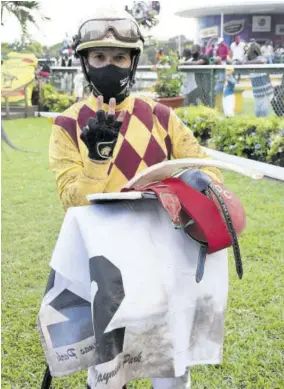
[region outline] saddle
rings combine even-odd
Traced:
[[[212,181],[207,175],[196,169],[193,170],[187,171],[178,177],[168,178],[159,182],[153,183],[143,186],[135,186],[130,189],[123,189],[123,191],[137,191],[145,193],[154,193],[164,209],[166,209],[170,216],[175,228],[183,229],[188,235],[200,244],[200,250],[196,273],[196,282],[200,282],[203,278],[206,256],[207,254],[211,254],[226,248],[232,246],[235,260],[236,270],[240,280],[243,275],[243,269],[239,244],[238,241],[238,235],[244,230],[246,223],[245,212],[240,202],[234,194],[222,184]]]

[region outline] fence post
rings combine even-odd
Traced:
[[[25,118],[29,117],[28,116],[28,101],[27,90],[27,86],[24,87],[25,104]]]
[[[42,88],[41,88],[42,86],[41,81],[39,76],[36,80],[36,82],[38,89],[38,117],[40,117],[40,113],[42,109],[42,104],[41,100],[42,96]]]
[[[214,100],[215,95],[214,91],[215,85],[215,69],[210,69],[210,107],[213,108],[214,108],[215,98]]]
[[[10,115],[9,104],[9,100],[8,102],[9,97],[7,96],[3,98],[5,98],[5,105],[6,115],[6,119],[9,119]]]

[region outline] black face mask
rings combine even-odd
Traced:
[[[127,97],[129,89],[128,87],[130,78],[130,74],[131,68],[121,68],[117,66],[111,64],[100,68],[96,68],[89,65],[89,77],[91,82],[104,98],[104,102],[108,104],[111,97],[116,99],[117,103],[120,103]]]

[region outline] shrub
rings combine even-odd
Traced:
[[[208,141],[211,137],[211,132],[215,127],[217,122],[220,115],[216,110],[209,108],[205,106],[200,106],[196,107],[192,106],[193,107],[178,108],[176,111],[177,114],[188,127],[192,130],[194,135],[202,145],[206,145]]]
[[[206,145],[217,150],[238,156],[259,161],[265,162],[284,167],[284,120],[276,117],[258,118],[250,116],[237,116],[230,118],[226,118],[220,115],[216,110],[202,106],[197,107],[192,107],[180,108],[176,110],[177,114],[192,131],[201,144]]]
[[[158,78],[154,88],[155,91],[159,97],[175,97],[181,95],[181,88],[183,84],[184,76],[178,69],[179,61],[177,56],[174,52],[170,52],[169,56],[163,57],[160,63],[161,67],[153,67],[156,69]]]
[[[268,152],[267,158],[267,162],[271,163],[272,164],[284,167],[284,128],[281,128],[279,134],[275,135],[272,138],[271,146]]]
[[[249,117],[247,116],[238,116],[240,117],[226,118],[219,120],[212,132],[212,138],[217,150],[239,156],[243,156],[247,158],[265,162],[271,145],[272,137],[279,132],[279,122],[277,119]]]
[[[75,97],[64,93],[57,90],[51,84],[47,83],[46,83],[42,85],[41,90],[41,98],[40,96],[41,104],[42,106],[44,111],[57,112],[62,112],[71,106],[76,101]]]

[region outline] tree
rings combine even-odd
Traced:
[[[8,54],[11,50],[9,43],[5,42],[1,42],[1,56],[4,57]]]
[[[168,46],[169,50],[173,50],[175,52],[179,51],[181,48],[181,53],[180,53],[182,56],[183,51],[186,46],[190,41],[183,35],[178,35],[173,37],[168,40]]]
[[[7,13],[16,17],[20,24],[22,29],[23,35],[27,36],[27,29],[29,22],[37,26],[36,20],[34,14],[35,10],[42,20],[50,20],[50,18],[40,15],[39,11],[40,7],[40,2],[36,1],[1,1],[1,23],[4,27],[3,16]]]
[[[40,58],[41,57],[45,54],[45,48],[39,42],[32,40],[27,40],[23,38],[24,39],[10,43],[2,42],[1,45],[2,56],[4,56],[8,54],[8,53],[12,51],[20,53],[33,53],[36,57]]]
[[[48,47],[47,51],[50,56],[53,57],[57,57],[59,54],[61,50],[62,46],[63,43],[61,42],[58,43]]]

